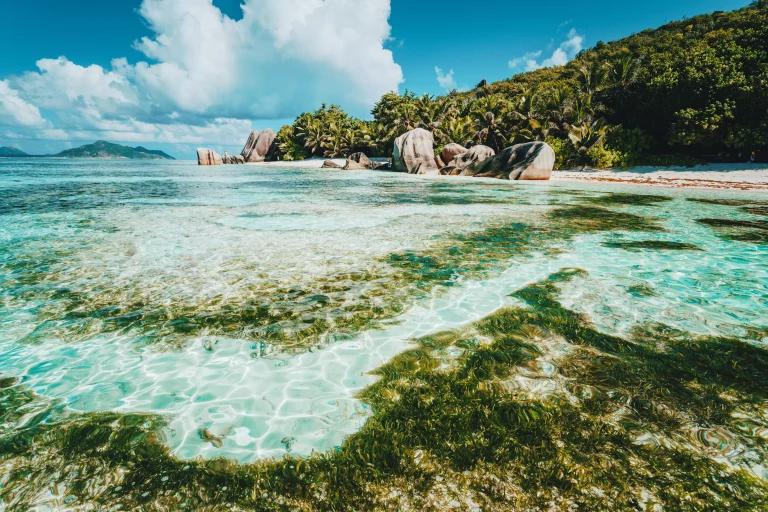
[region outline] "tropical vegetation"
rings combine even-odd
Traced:
[[[693,163],[704,160],[746,161],[753,153],[763,159],[768,151],[768,0],[759,0],[740,10],[703,15],[642,32],[612,43],[598,42],[595,47],[585,50],[567,65],[523,73],[504,81],[488,84],[484,79],[472,91],[453,91],[443,96],[389,93],[383,96],[371,112],[373,120],[362,120],[351,117],[335,104],[299,116],[292,126],[283,126],[278,135],[278,159],[293,160],[315,157],[343,157],[360,150],[371,156],[391,156],[395,137],[418,126],[433,132],[437,150],[451,142],[468,146],[484,143],[497,151],[517,142],[546,141],[557,151],[559,168],[587,166],[603,168],[618,166]]]

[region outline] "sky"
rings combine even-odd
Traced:
[[[238,154],[251,129],[276,129],[324,103],[338,103],[354,116],[367,117],[376,99],[391,90],[438,94],[454,89],[470,89],[482,79],[494,81],[536,68],[565,64],[581,50],[672,21],[712,11],[737,9],[749,4],[749,0],[694,0],[619,2],[613,0],[528,2],[505,0],[475,2],[470,6],[460,0],[47,0],[0,0],[3,26],[0,37],[0,146],[13,146],[34,154],[48,154],[99,140],[163,150],[181,159],[195,159],[195,149],[202,146]]]

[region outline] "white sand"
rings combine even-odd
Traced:
[[[753,190],[768,190],[768,164],[710,164],[691,167],[670,167],[666,168],[648,167],[638,167],[627,169],[571,171],[553,171],[552,179],[558,181],[592,181],[626,183],[673,187],[717,188]],[[283,167],[320,168],[327,159],[315,158],[309,160],[290,162],[272,162],[265,164],[251,164]],[[333,162],[342,166],[346,163],[346,159],[330,159]],[[382,163],[387,159],[376,158],[371,160]]]
[[[567,181],[582,181],[621,182],[678,187],[726,188],[743,189],[768,189],[768,164],[711,164],[692,167],[671,167],[667,168],[643,167],[607,171],[601,170],[577,171],[554,171],[552,180]]]

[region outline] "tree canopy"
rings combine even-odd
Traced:
[[[764,158],[768,145],[768,0],[760,0],[745,8],[730,12],[717,12],[672,23],[610,43],[599,42],[594,48],[583,51],[567,65],[527,72],[497,83],[480,82],[472,91],[453,91],[443,96],[388,93],[372,109],[373,122],[351,118],[339,106],[323,106],[317,111],[300,115],[292,126],[284,126],[278,135],[278,156],[283,159],[301,159],[313,156],[344,157],[358,150],[372,156],[390,156],[396,136],[419,126],[432,132],[438,149],[449,143],[488,145],[498,151],[511,144],[536,140],[547,141],[557,151],[559,167],[589,166],[602,167],[653,164],[686,163],[715,158],[746,161],[754,151]]]

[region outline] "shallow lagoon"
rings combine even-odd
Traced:
[[[716,466],[690,466],[691,487],[713,478],[726,482],[747,508],[765,494],[768,398],[716,365],[685,368],[692,355],[658,364],[694,375],[679,389],[654,365],[632,391],[594,367],[594,361],[634,361],[639,367],[662,354],[689,354],[693,346],[720,343],[753,352],[729,362],[746,377],[760,371],[768,335],[765,194],[571,184],[432,179],[384,173],[238,167],[201,168],[184,162],[154,164],[112,161],[0,160],[0,301],[0,380],[0,462],[8,471],[0,480],[0,497],[12,503],[55,503],[59,500],[117,500],[135,498],[117,477],[81,490],[61,468],[35,469],[23,483],[17,477],[51,450],[39,437],[63,435],[73,422],[107,422],[116,437],[139,428],[157,450],[156,459],[186,467],[223,457],[262,467],[264,458],[348,452],[353,445],[403,430],[409,457],[419,468],[431,442],[427,433],[385,419],[403,407],[408,393],[474,368],[470,380],[499,403],[540,404],[563,414],[572,407],[619,429],[633,445],[692,457]],[[532,501],[509,501],[508,493],[526,495],[525,486],[508,475],[499,498],[457,477],[458,470],[498,475],[497,468],[485,468],[500,455],[482,452],[469,463],[460,460],[473,446],[457,425],[455,445],[464,451],[434,454],[433,480],[451,467],[455,492],[433,487],[464,507],[501,503],[531,506]],[[683,495],[659,496],[652,474],[643,485],[617,494],[674,507]],[[660,421],[658,409],[672,408],[683,389],[697,406]],[[256,499],[259,507],[282,502],[268,494],[231,496],[231,500]],[[430,411],[410,421],[446,426],[446,417]],[[649,353],[630,356],[613,346],[623,339]],[[609,482],[583,500],[597,500],[621,487]],[[114,475],[130,474],[131,460],[119,462]],[[65,481],[59,495],[39,483]],[[143,475],[162,487],[162,477],[156,468]],[[61,452],[55,462],[70,467],[77,464]],[[504,314],[530,310],[526,322]],[[499,428],[526,425],[508,417]],[[517,335],[514,350],[508,347],[510,329]],[[198,503],[218,503],[215,492]],[[604,409],[592,411],[594,395]],[[196,501],[182,495],[174,505]],[[484,420],[472,418],[479,432]]]

